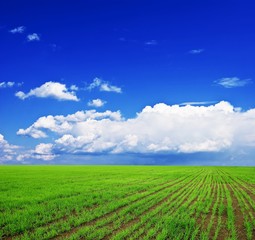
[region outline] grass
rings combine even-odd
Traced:
[[[255,168],[235,167],[173,167],[139,166],[0,166],[0,239],[127,239],[236,239],[255,239]]]

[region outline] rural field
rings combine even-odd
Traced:
[[[255,239],[255,168],[251,167],[186,167],[132,166],[0,166],[0,239],[7,239],[144,239]]]

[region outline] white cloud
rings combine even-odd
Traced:
[[[152,40],[145,42],[145,45],[157,45],[159,43],[155,40]]]
[[[36,146],[34,150],[28,150],[24,149],[19,146],[10,144],[5,140],[3,135],[1,133],[0,136],[0,163],[5,163],[9,161],[17,161],[25,163],[26,159],[34,159],[47,161],[52,160],[58,156],[52,152],[53,148],[53,144],[51,143],[41,143]]]
[[[42,143],[38,144],[35,148],[34,152],[34,156],[36,156],[36,159],[49,160],[55,159],[56,155],[52,153],[52,149],[53,145],[54,144],[48,143],[49,144]]]
[[[96,121],[102,119],[107,120],[105,119],[110,119],[115,121],[119,121],[121,120],[121,116],[120,112],[118,112],[106,111],[101,113],[94,110],[91,110],[87,111],[79,111],[73,114],[68,115],[66,116],[60,115],[52,116],[52,115],[40,117],[36,122],[26,129],[19,129],[17,133],[19,135],[29,136],[33,138],[46,138],[47,136],[46,132],[44,131],[49,131],[54,132],[60,134],[64,134],[68,132],[74,131],[75,124],[81,122],[90,120],[91,121]]]
[[[107,83],[103,83],[100,87],[100,91],[113,92],[120,93],[122,92],[121,88],[111,85],[110,85]]]
[[[110,112],[83,111],[67,116],[49,116],[40,118],[31,126],[24,130],[28,136],[32,136],[32,131],[36,130],[55,133],[57,138],[52,146],[53,151],[61,153],[125,153],[129,152],[134,153],[182,153],[205,152],[215,152],[246,147],[255,147],[255,108],[244,112],[235,109],[229,102],[222,101],[214,105],[206,106],[193,106],[167,105],[163,103],[156,104],[154,107],[146,106],[135,118],[123,119],[119,112]]]
[[[0,88],[11,88],[16,86],[19,87],[23,85],[23,83],[18,83],[7,81],[9,82],[0,82]]]
[[[100,87],[100,86],[102,82],[102,80],[98,78],[94,78],[92,83],[88,86],[88,90],[91,90],[95,88]]]
[[[14,28],[9,31],[10,33],[14,34],[19,33],[23,33],[25,31],[25,27],[24,26],[21,26]]]
[[[15,82],[0,82],[0,88],[10,88],[14,86],[15,84]]]
[[[192,54],[199,54],[205,51],[204,49],[192,49],[194,50],[190,50],[189,53]]]
[[[17,133],[17,135],[26,135],[31,136],[31,137],[36,139],[39,138],[46,138],[47,136],[47,134],[42,131],[32,127],[30,127],[24,130],[25,129],[19,129]]]
[[[95,78],[91,84],[89,85],[88,90],[91,90],[95,88],[99,88],[100,92],[101,91],[111,92],[122,93],[122,89],[119,87],[111,85],[109,82],[104,81],[99,78]]]
[[[71,85],[70,88],[70,90],[74,91],[78,91],[80,89],[75,85]]]
[[[51,82],[51,81],[45,83],[39,87],[32,89],[27,93],[20,91],[14,95],[23,100],[25,99],[33,96],[41,98],[53,98],[58,100],[62,100],[79,101],[79,100],[76,95],[75,91],[69,91],[65,84],[63,84],[56,82]]]
[[[105,105],[106,103],[107,102],[100,99],[94,99],[88,102],[88,106],[95,107],[101,107]]]
[[[242,87],[250,83],[251,83],[251,79],[241,79],[237,77],[228,77],[226,78],[222,78],[218,80],[215,81],[215,83],[224,87],[227,88]]]
[[[15,158],[16,154],[16,150],[19,148],[18,146],[9,144],[8,141],[5,140],[3,135],[1,133],[0,136],[0,163],[3,162],[10,160],[16,159]]]
[[[36,41],[40,41],[40,37],[37,33],[34,33],[27,35],[27,41],[29,42]]]
[[[27,159],[35,159],[39,160],[48,161],[52,160],[58,156],[54,154],[53,155],[52,150],[53,144],[49,143],[45,144],[46,143],[41,143],[37,145],[34,150],[29,150],[19,154],[16,159],[17,159],[17,161],[23,162]]]

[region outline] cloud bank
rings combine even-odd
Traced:
[[[255,148],[255,109],[244,111],[237,110],[228,102],[223,101],[216,104],[208,106],[192,106],[168,105],[161,103],[151,106],[146,106],[135,118],[125,119],[121,116],[120,112],[107,111],[103,112],[98,112],[94,110],[86,111],[81,111],[65,116],[60,115],[56,116],[47,116],[39,118],[36,122],[26,129],[20,129],[17,133],[20,135],[24,135],[36,138],[43,137],[47,137],[49,133],[54,134],[55,139],[50,148],[51,150],[50,155],[67,153],[72,154],[101,154],[105,153],[118,154],[129,153],[152,154],[211,152],[217,152],[246,147]]]
[[[45,83],[39,87],[32,89],[27,93],[20,91],[15,94],[15,96],[23,100],[32,96],[40,98],[53,98],[61,101],[65,100],[74,101],[79,101],[79,100],[76,95],[75,90],[77,90],[77,88],[75,88],[75,85],[72,85],[70,89],[67,88],[65,84],[63,84],[56,82],[51,82],[51,81]]]

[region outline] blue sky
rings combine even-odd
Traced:
[[[254,60],[255,50],[255,18],[253,12],[255,5],[252,1],[98,1],[0,1],[0,54],[0,163],[39,163],[52,164],[65,163],[157,164],[254,165],[255,139],[255,110],[254,94],[255,64]]]

